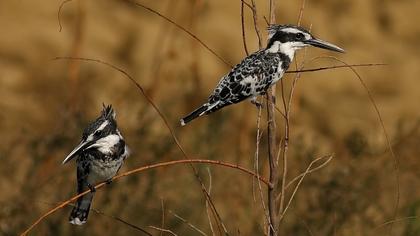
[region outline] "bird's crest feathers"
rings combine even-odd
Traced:
[[[270,24],[267,28],[269,34],[274,33],[279,30],[287,28],[293,28],[306,33],[309,33],[309,31],[302,27],[290,24],[286,24],[282,25],[278,24]]]
[[[116,114],[112,107],[112,105],[107,105],[103,104],[103,109],[101,115],[104,119],[111,119],[111,118],[115,120],[116,116]]]

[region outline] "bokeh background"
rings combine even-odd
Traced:
[[[191,157],[227,161],[253,170],[256,142],[257,109],[248,102],[229,107],[181,128],[178,122],[180,118],[202,103],[220,78],[230,69],[184,32],[148,11],[123,1],[70,1],[61,10],[61,33],[58,18],[58,11],[61,1],[51,0],[38,1],[21,0],[17,1],[0,1],[0,161],[0,235],[16,235],[55,204],[75,195],[75,163],[60,165],[63,159],[79,141],[84,126],[98,115],[103,103],[114,105],[120,128],[133,152],[121,171],[153,163],[184,158],[160,118],[135,87],[120,73],[100,64],[76,61],[50,60],[59,56],[80,56],[102,60],[123,68],[140,83],[162,111],[186,150]],[[381,125],[365,90],[348,68],[303,74],[296,87],[291,116],[291,133],[289,149],[289,179],[299,174],[317,157],[334,153],[334,158],[328,165],[305,178],[281,227],[282,235],[380,235],[390,230],[384,223],[392,219],[396,196],[394,161],[388,150]],[[349,63],[388,63],[388,66],[357,68],[375,98],[395,152],[399,159],[400,201],[397,218],[391,235],[420,235],[420,201],[419,120],[420,29],[418,25],[420,2],[412,0],[393,1],[389,0],[307,0],[302,23],[319,37],[345,48],[348,53],[339,55],[316,49],[308,49],[306,59],[321,55],[334,55]],[[156,235],[161,234],[147,226],[161,226],[162,202],[165,210],[165,227],[180,235],[195,235],[199,234],[169,212],[178,214],[211,236],[204,198],[190,168],[182,165],[158,169],[126,177],[98,191],[92,206],[108,215],[120,217]],[[240,0],[210,0],[150,1],[140,1],[165,15],[191,31],[230,63],[237,64],[245,55],[241,35]],[[252,178],[237,171],[213,166],[199,165],[199,172],[208,187],[211,173],[212,198],[227,228],[231,235],[263,235],[264,214],[257,193],[254,201]],[[75,227],[66,222],[70,211],[70,206],[50,216],[32,231],[32,235],[136,235],[141,233],[107,216],[91,213],[88,223],[82,227]],[[277,1],[277,23],[296,23],[302,1]],[[251,12],[245,7],[245,25],[248,48],[253,52],[258,49]],[[268,16],[267,1],[257,0],[258,24],[266,38],[264,15]],[[261,173],[267,176],[267,140],[264,134],[260,147]],[[335,61],[324,59],[308,64],[309,68],[338,65]],[[286,92],[295,75],[289,74],[285,78]],[[278,117],[279,139],[284,130],[283,121]],[[261,129],[266,134],[265,111]],[[296,60],[302,61],[303,53],[299,53]],[[282,94],[278,88],[277,95],[279,102]]]

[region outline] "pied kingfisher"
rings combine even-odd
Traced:
[[[182,126],[183,126],[194,119],[203,115],[207,115],[224,107],[244,100],[250,97],[252,103],[259,105],[256,99],[258,95],[264,94],[268,88],[282,78],[285,72],[288,68],[293,58],[296,51],[310,45],[321,48],[343,53],[345,51],[339,47],[316,38],[306,30],[300,27],[291,25],[270,25],[268,28],[269,34],[267,47],[256,52],[248,56],[237,65],[226,75],[221,79],[206,103],[185,117],[180,120]]]
[[[116,115],[111,106],[104,106],[101,115],[93,122],[86,127],[83,133],[81,142],[74,149],[65,159],[63,165],[77,156],[77,192],[81,193],[89,189],[92,191],[79,198],[69,217],[70,224],[81,225],[86,223],[90,207],[95,191],[94,187],[97,183],[104,182],[110,183],[111,178],[115,176],[126,158],[129,154],[129,150],[120,132],[117,128],[117,124],[115,118]]]

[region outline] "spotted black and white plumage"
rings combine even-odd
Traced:
[[[281,79],[288,68],[297,50],[310,45],[338,52],[344,52],[344,50],[334,45],[321,40],[317,39],[306,30],[300,27],[291,25],[271,25],[268,29],[269,33],[267,47],[252,54],[245,58],[226,75],[221,79],[206,103],[185,117],[180,120],[182,126],[200,116],[209,114],[222,108],[229,105],[240,102],[248,98],[252,98],[252,102],[257,104],[256,97],[265,93],[269,87]]]
[[[102,113],[95,121],[87,126],[84,130],[80,144],[67,156],[63,162],[65,164],[76,156],[77,170],[77,192],[81,193],[89,189],[92,191],[79,198],[69,217],[69,222],[76,225],[83,225],[87,220],[91,204],[95,191],[94,186],[100,182],[109,181],[114,177],[129,154],[129,150],[120,132],[117,128],[117,124],[115,118],[115,113],[111,106],[104,106]]]

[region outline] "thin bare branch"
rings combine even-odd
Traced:
[[[270,24],[266,17],[267,16],[263,16],[265,22],[267,26],[267,28]]]
[[[71,0],[64,0],[60,5],[57,13],[57,17],[59,26],[59,32],[63,31],[62,30],[62,26],[60,16],[61,18],[61,13],[63,6],[67,3],[73,1]]]
[[[258,21],[257,10],[255,0],[251,0],[252,10],[253,13],[254,27],[258,40],[258,44],[260,49],[262,48],[262,39],[260,31],[258,25]]]
[[[140,227],[133,224],[119,217],[111,215],[106,214],[103,212],[93,208],[90,209],[90,210],[96,213],[110,218],[120,222],[140,232],[141,232],[146,235],[152,236],[153,235]]]
[[[288,163],[287,158],[288,147],[290,134],[290,119],[292,106],[293,96],[297,83],[297,82],[301,75],[301,73],[297,73],[292,83],[289,95],[288,104],[287,108],[285,107],[285,115],[286,113],[285,123],[284,140],[283,145],[281,149],[282,153],[282,167],[283,165],[282,175],[280,199],[279,210],[278,214],[283,214],[284,210],[285,194],[286,189],[287,167]],[[303,1],[302,4],[299,18],[298,22],[298,26],[300,25],[300,21],[303,16],[303,12],[305,1]],[[305,47],[303,61],[301,64],[301,70],[304,66],[307,51]],[[282,85],[282,99],[284,107],[286,102],[284,96],[283,83]],[[295,59],[296,68],[298,68],[298,61],[299,60]],[[279,221],[281,224],[281,217]]]
[[[162,197],[161,199],[161,203],[162,215],[161,224],[161,228],[164,228],[165,224],[165,212],[164,201]],[[162,230],[160,234],[162,236],[163,234]]]
[[[172,231],[168,229],[165,229],[154,226],[148,226],[148,227],[156,230],[161,232],[161,233],[163,232],[168,233],[174,236],[177,236],[177,234]]]
[[[110,218],[126,225],[146,235],[151,236],[153,235],[144,229],[138,226],[128,222],[128,221],[123,219],[120,217],[112,215],[109,215],[99,210],[92,207],[89,209],[96,214],[104,216]],[[46,205],[53,206],[57,205],[57,203],[52,203],[41,201],[36,201],[34,202],[39,202]],[[72,203],[70,203],[65,207],[75,207],[76,205]]]
[[[168,48],[171,48],[170,44],[173,42],[172,40],[174,33],[178,29],[175,27],[168,29],[167,23],[166,21],[162,21],[158,28],[159,28],[156,36],[152,46],[153,50],[153,54],[150,59],[151,63],[149,72],[149,76],[154,78],[149,86],[148,85],[147,91],[150,96],[153,97],[160,86],[163,76],[159,76],[160,71],[162,67],[167,60],[164,59],[167,58]],[[164,11],[165,15],[171,12],[176,12],[180,1],[168,1]],[[144,116],[141,118],[141,122],[139,122],[139,128],[141,125],[148,116]],[[144,115],[148,111],[144,111]]]
[[[209,177],[209,184],[208,193],[209,197],[210,197],[212,186],[212,177],[211,173],[210,168],[207,168],[208,173]],[[219,227],[219,225],[218,224],[219,230],[220,235],[222,235],[221,230],[220,232],[220,226],[222,227],[223,230],[225,235],[228,235],[228,232],[226,227],[222,221],[219,221],[220,225]],[[207,208],[207,203],[206,206]],[[216,213],[217,215],[217,210]]]
[[[216,235],[215,234],[213,226],[209,212],[209,205],[207,201],[206,204],[206,209],[207,217],[209,222],[209,226],[212,233],[212,235]],[[209,180],[209,184],[208,191],[209,195],[211,194],[212,180],[210,171],[208,168]]]
[[[302,0],[301,9],[300,7],[299,14],[297,22],[297,25],[300,26],[301,24],[301,20],[302,20],[305,7],[306,3],[306,0]]]
[[[263,132],[260,129],[261,118],[262,112],[261,106],[258,107],[257,126],[256,149],[254,157],[254,172],[259,174],[259,147]],[[265,204],[264,199],[264,195],[262,191],[261,182],[257,180],[259,193],[261,205],[265,216],[265,221],[268,227],[269,226],[271,225],[269,214],[269,213]],[[253,191],[254,201],[255,201],[254,187],[253,187]],[[254,186],[255,181],[253,181],[253,186]]]
[[[366,91],[368,95],[370,101],[373,106],[376,113],[384,134],[390,154],[394,161],[394,167],[396,186],[396,201],[395,199],[393,218],[395,220],[397,216],[399,206],[400,196],[400,188],[399,184],[400,180],[399,171],[399,159],[394,152],[393,148],[392,147],[391,142],[383,121],[382,116],[376,103],[368,87],[360,75],[355,69],[354,67],[343,61],[335,57],[329,56],[325,57],[321,58],[326,58],[334,60],[339,62],[347,66],[357,77],[359,81]],[[390,225],[389,235],[390,233],[391,235],[393,223],[391,220]]]
[[[244,0],[241,0],[242,3],[246,6],[252,11],[252,9],[253,9],[251,5]]]
[[[296,73],[313,72],[318,71],[335,69],[340,68],[359,67],[368,67],[381,66],[385,66],[389,64],[383,63],[369,63],[367,64],[353,64],[345,65],[331,66],[316,68],[311,69],[293,70],[286,71],[286,73]]]
[[[276,200],[276,196],[278,191],[279,177],[278,163],[276,161],[277,146],[276,135],[276,127],[275,110],[276,98],[275,100],[276,92],[276,85],[274,85],[266,92],[267,102],[267,125],[268,151],[269,173],[269,178],[270,186],[267,193],[268,207],[270,219],[270,226],[268,229],[268,233],[270,236],[274,236],[278,234],[279,228],[279,219],[277,211],[279,203]],[[276,20],[275,17],[275,0],[269,0],[269,18],[270,24],[274,24]]]
[[[186,160],[179,160],[159,163],[151,165],[140,167],[120,174],[112,178],[112,182],[120,178],[144,171],[162,167],[170,166],[179,164],[192,163],[210,164],[227,167],[235,169],[240,170],[255,177],[259,179],[263,182],[268,186],[268,181],[249,170],[246,169],[238,165],[228,163],[219,161],[212,160],[192,159]],[[51,209],[40,217],[24,231],[21,235],[26,235],[37,225],[47,217],[52,214],[58,210],[75,201],[86,194],[90,192],[90,190],[81,193],[61,203],[55,207]],[[105,181],[104,183],[96,184],[95,189],[99,189],[106,185]]]
[[[148,95],[144,89],[135,79],[122,69],[110,63],[101,60],[95,59],[76,57],[57,57],[52,60],[78,60],[98,63],[109,67],[125,75],[125,77],[131,81],[137,88],[140,92],[146,99],[151,106],[153,107],[160,117],[169,131],[175,143],[179,149],[186,159],[191,159],[187,154],[185,150],[181,145],[172,128],[166,118],[154,102],[152,98]],[[209,195],[197,170],[193,164],[189,163],[190,166],[196,179],[199,183],[202,191],[207,201],[209,201],[213,211],[216,216],[218,221],[220,222],[222,221],[212,200]]]
[[[303,181],[304,177],[308,174],[313,164],[314,164],[320,160],[324,159],[326,156],[318,158],[314,160],[313,160],[307,168],[303,175],[300,178],[296,186],[293,191],[291,196],[286,206],[280,215],[280,220],[283,218],[287,211],[290,206],[291,202],[292,202],[295,195],[298,189]],[[333,155],[330,155],[326,161],[327,163],[332,160]]]
[[[248,57],[249,53],[247,46],[246,39],[245,25],[244,20],[244,4],[245,4],[244,0],[241,0],[241,22],[242,38],[243,44],[245,52]]]
[[[173,212],[174,211],[168,210],[168,212],[181,221],[186,224],[194,230],[198,232],[200,234],[204,236],[207,236],[207,234],[205,233],[197,227],[189,222],[185,219]]]
[[[159,12],[153,9],[135,1],[131,0],[117,0],[119,1],[123,1],[145,9],[164,19],[178,28],[186,33],[193,38],[215,56],[227,66],[231,68],[233,67],[231,63],[227,62],[224,58],[219,55],[212,49],[194,34],[188,30],[184,27],[175,22]]]
[[[301,176],[307,175],[320,169],[324,167],[330,162],[333,157],[333,154],[331,154],[327,160],[320,165],[302,173],[297,176],[290,181],[289,182],[285,187],[287,189],[295,182],[301,178],[303,177]],[[324,156],[323,158],[325,158]],[[319,160],[321,160],[320,158]]]
[[[308,233],[310,236],[314,236],[314,235],[308,224],[303,220],[302,221],[302,222],[305,228],[308,232]]]
[[[279,151],[281,150],[282,152],[282,161],[283,159],[282,168],[283,166],[282,172],[281,191],[280,189],[281,195],[279,196],[281,196],[279,204],[279,212],[282,213],[283,211],[284,204],[285,190],[285,184],[287,173],[287,156],[289,137],[289,127],[290,111],[290,107],[286,107],[286,102],[284,94],[285,94],[284,88],[284,84],[283,80],[281,80],[282,100],[285,112],[285,120],[284,125],[285,123],[284,139],[282,147]],[[275,162],[278,163],[278,157]],[[296,77],[293,83],[294,84],[296,80]],[[292,87],[293,89],[293,84]]]
[[[392,224],[398,222],[409,220],[417,219],[420,217],[418,216],[409,216],[407,217],[399,218],[389,221],[383,223],[374,228],[374,230],[378,230],[378,229],[387,225]]]

